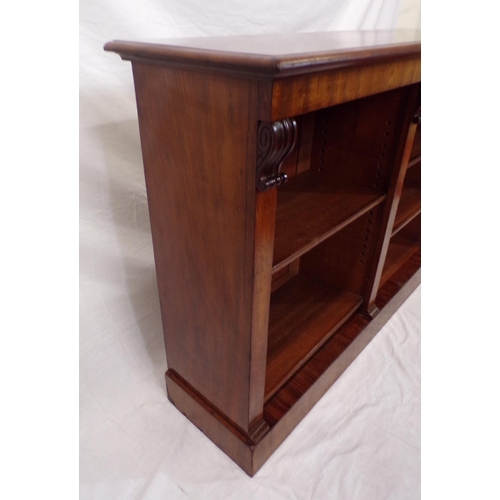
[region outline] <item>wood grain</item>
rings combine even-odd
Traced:
[[[375,188],[336,182],[335,178],[330,179],[325,175],[310,171],[306,171],[291,179],[283,187],[279,188],[276,216],[276,228],[274,246],[273,269],[278,270],[323,241],[383,201],[386,196]]]
[[[157,42],[111,42],[104,47],[132,61],[157,276],[168,365],[166,380],[169,400],[247,472],[252,476],[367,344],[420,281],[420,125],[419,121],[420,35],[401,31],[321,34],[316,33]],[[291,178],[280,188],[275,168],[264,176],[267,192],[257,189],[258,131],[275,120],[297,124],[297,145],[281,167]]]
[[[366,294],[364,298],[363,313],[369,316],[378,313],[375,304],[375,298],[378,291],[384,263],[397,211],[397,208],[403,187],[416,127],[412,122],[420,89],[420,84],[410,86],[404,89],[402,104],[398,115],[396,128],[400,131],[399,139],[388,163],[390,171],[387,199],[384,205],[384,211],[380,223],[380,227],[371,265]]]
[[[272,121],[287,117],[307,113],[317,109],[324,108],[416,83],[420,81],[420,57],[396,62],[374,64],[364,67],[349,67],[327,71],[317,74],[309,74],[277,80],[274,82],[272,104]]]
[[[382,213],[382,206],[380,205],[368,211],[368,212],[314,248],[300,259],[300,272],[308,276],[322,281],[326,283],[361,296],[365,294],[373,255]]]
[[[354,313],[361,303],[361,297],[352,293],[338,289],[298,274],[278,290],[272,294],[269,321],[265,401],[300,368],[328,338],[337,329]]]
[[[381,288],[377,297],[377,304],[382,311],[372,322],[358,314],[349,319],[323,347],[266,403],[264,410],[264,418],[270,429],[258,442],[252,443],[226,420],[205,400],[173,373],[166,377],[170,395],[178,408],[249,475],[253,476],[330,387],[349,366],[420,283],[420,255],[418,250]]]
[[[118,52],[123,59],[154,64],[168,65],[172,67],[204,69],[210,71],[231,73],[248,76],[268,78],[313,73],[334,68],[369,65],[379,61],[391,61],[417,57],[420,53],[420,32],[415,30],[374,30],[367,31],[312,33],[298,33],[220,37],[169,39],[149,42],[115,41],[109,42],[104,46],[104,50]]]
[[[189,72],[155,66],[134,64],[134,75],[152,233],[168,365],[187,381],[224,414],[242,428],[248,430],[250,425],[249,394],[255,206],[255,176],[249,183],[247,144],[250,131],[255,135],[251,118],[254,110],[248,97],[257,94],[251,82],[213,74],[201,79]],[[256,145],[253,141],[253,163],[255,158]],[[241,395],[234,398],[235,390]]]
[[[367,345],[420,283],[420,255],[417,251],[379,291],[376,302],[381,311],[376,318],[370,321],[364,317],[356,315],[346,322],[328,342],[265,405],[264,416],[270,427],[270,431],[256,446],[253,458],[253,467],[257,470],[293,430],[296,426]]]

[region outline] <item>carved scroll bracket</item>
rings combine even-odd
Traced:
[[[296,120],[288,118],[271,123],[265,122],[260,122],[258,130],[257,145],[257,187],[258,191],[266,191],[276,186],[283,184],[287,179],[287,174],[279,172],[281,166],[286,157],[291,153],[297,141],[298,132]]]

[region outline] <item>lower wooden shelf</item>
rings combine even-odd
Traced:
[[[361,304],[363,298],[351,292],[340,290],[316,280],[297,274],[272,294],[271,298],[268,343],[265,392],[265,401],[270,398],[328,339],[348,318],[352,316]]]
[[[420,283],[420,269],[421,261],[419,248],[410,257],[403,262],[379,289],[376,300],[380,312],[372,321],[359,314],[352,315],[297,372],[266,404],[264,408],[264,419],[275,433],[280,427],[290,428],[294,418],[300,419],[301,412],[307,413],[306,407],[310,408],[344,371]]]

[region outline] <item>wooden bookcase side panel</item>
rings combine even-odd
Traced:
[[[256,82],[217,74],[200,74],[196,72],[145,64],[134,63],[133,68],[157,276],[168,365],[241,429],[247,432],[255,418],[250,409],[251,373],[251,349],[261,349],[260,357],[265,361],[265,345],[255,336],[256,345],[251,345],[252,301],[254,273],[255,197],[255,169],[258,86]],[[262,375],[260,391],[262,401],[264,379]]]

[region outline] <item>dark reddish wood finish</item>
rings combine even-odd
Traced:
[[[363,297],[366,292],[371,263],[380,225],[383,207],[381,206],[371,210],[336,234],[306,254],[300,261],[300,272],[308,276],[313,277],[331,285],[351,292]]]
[[[421,153],[421,124],[419,123],[417,127],[415,132],[415,136],[414,140],[410,157],[411,160],[420,159]]]
[[[367,292],[363,306],[363,311],[368,317],[377,314],[379,309],[375,305],[375,300],[380,284],[384,263],[393,229],[398,205],[405,179],[406,173],[417,125],[412,122],[414,116],[420,89],[420,85],[413,85],[405,88],[405,105],[400,108],[397,124],[397,128],[400,132],[396,147],[388,163],[390,169],[387,199],[378,232],[378,237],[374,252],[368,280]]]
[[[412,167],[419,164],[421,161],[421,156],[419,155],[412,159],[411,159],[409,163],[408,164],[408,168]]]
[[[295,376],[270,400],[265,405],[265,419],[272,428],[279,423],[284,416],[294,409],[294,405],[305,396],[309,399],[308,404],[313,405],[321,396],[315,399],[309,396],[308,392],[327,372],[330,379],[328,384],[321,384],[326,391],[333,381],[331,377],[338,378],[359,353],[394,313],[402,302],[410,295],[419,283],[420,255],[418,251],[392,275],[378,293],[376,301],[378,306],[384,314],[375,320],[371,321],[359,314],[354,316],[341,327],[337,332]],[[385,308],[393,300],[391,307]],[[370,324],[370,330],[366,331]],[[356,339],[356,344],[352,345]]]
[[[162,43],[109,42],[105,47],[132,61],[168,368],[166,378],[169,400],[249,474],[253,475],[366,345],[419,282],[420,252],[420,125],[414,117],[419,103],[420,41],[412,32],[381,32],[286,35],[224,39],[186,39]],[[262,141],[269,131],[272,142]]]
[[[149,63],[166,65],[173,67],[192,68],[266,78],[272,77],[279,78],[322,72],[333,69],[338,70],[342,68],[371,66],[380,63],[400,64],[408,60],[418,61],[420,57],[420,32],[413,30],[380,30],[380,31],[272,34],[268,35],[248,35],[227,37],[185,38],[169,39],[152,42],[111,41],[103,49],[119,53],[123,59],[134,61],[141,60]],[[399,78],[399,67],[395,67],[386,77],[390,76],[391,82],[385,82],[386,88]]]
[[[267,402],[264,408],[264,418],[271,429],[257,443],[251,442],[228,422],[206,401],[173,375],[167,373],[167,384],[172,402],[216,444],[248,474],[252,477],[331,386],[372,339],[420,283],[420,254],[418,250],[385,284],[380,290],[377,299],[377,304],[381,311],[377,317],[371,321],[362,315],[356,315],[343,325],[331,339],[288,381],[286,385]]]
[[[421,190],[419,185],[405,184],[400,199],[394,224],[392,235],[396,234],[398,232],[416,216],[421,212]]]
[[[327,285],[318,280],[312,279],[297,273],[293,278],[272,294],[269,323],[265,399],[269,399],[314,353],[361,305],[362,299],[359,295]]]
[[[329,178],[312,171],[306,171],[292,178],[283,188],[278,190],[278,204],[276,214],[276,226],[273,262],[273,269],[278,270],[297,258],[361,216],[382,202],[385,198],[385,194],[373,187],[368,187],[342,182],[334,177]]]
[[[255,178],[247,162],[255,163],[256,146],[254,124],[258,120],[249,98],[256,89],[255,82],[214,74],[201,76],[180,70],[136,63],[134,67],[134,76],[154,248],[168,365],[237,425],[248,432],[251,421],[249,385],[250,367],[254,238],[256,211]],[[272,244],[271,234],[268,230],[268,242]],[[254,153],[248,156],[247,148]],[[232,374],[228,383],[227,373]]]

